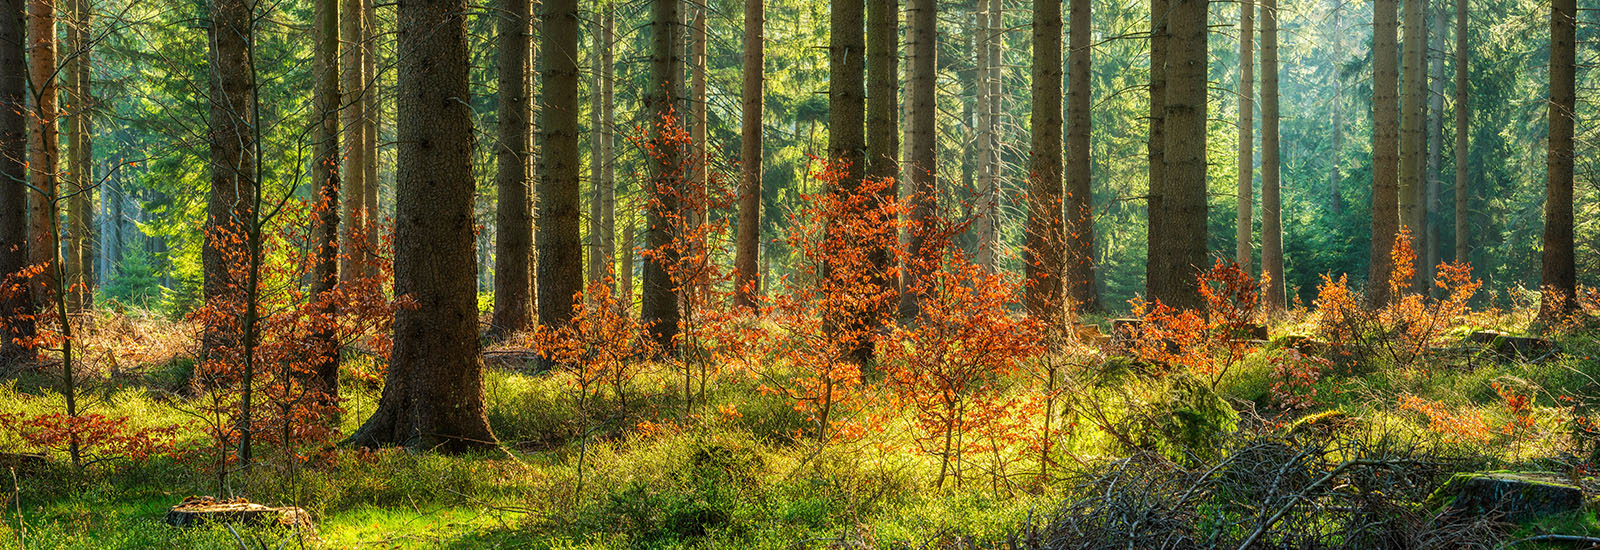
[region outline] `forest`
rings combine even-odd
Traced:
[[[1600,549],[1600,124],[1589,93],[1600,88],[1600,6],[1547,0],[0,0],[0,547],[31,549],[271,548],[1278,549]]]

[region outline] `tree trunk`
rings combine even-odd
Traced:
[[[909,286],[927,275],[926,266],[912,259],[929,257],[935,252],[929,248],[928,236],[922,229],[932,227],[939,198],[936,125],[937,115],[936,95],[937,67],[937,0],[909,0],[907,9],[908,29],[907,105],[906,110],[905,168],[911,183],[909,193],[911,226],[907,235],[908,255],[904,280]],[[909,320],[920,314],[920,298],[907,287],[901,295],[899,317]]]
[[[27,105],[28,88],[25,55],[25,16],[27,0],[0,0],[0,282],[28,268],[30,263],[28,255],[29,238],[28,189],[24,183],[28,177],[26,160],[28,124]],[[0,328],[0,364],[30,359],[35,355],[32,351],[16,343],[16,339],[27,339],[35,336],[35,327],[32,321],[33,297],[29,286],[21,285],[12,292],[0,292],[0,317],[8,320]]]
[[[1552,0],[1550,22],[1550,99],[1548,108],[1549,141],[1547,153],[1547,174],[1541,281],[1542,292],[1538,317],[1542,322],[1555,323],[1583,310],[1577,299],[1574,249],[1573,208],[1574,167],[1573,152],[1575,97],[1575,0]]]
[[[498,445],[486,419],[474,286],[477,270],[474,254],[472,151],[472,122],[469,101],[465,0],[409,0],[397,6],[397,112],[396,221],[394,245],[394,294],[411,298],[416,305],[395,312],[393,350],[378,408],[351,439],[353,444],[366,447],[393,445],[452,453],[493,448]]]
[[[1026,286],[1026,306],[1031,315],[1049,322],[1061,322],[1063,313],[1065,228],[1062,215],[1064,206],[1063,197],[1062,90],[1063,82],[1061,1],[1040,1],[1033,4],[1033,40],[1031,132],[1030,177],[1024,270]]]
[[[977,45],[977,79],[978,95],[977,194],[974,199],[975,217],[973,221],[976,240],[975,262],[991,271],[995,269],[999,211],[997,182],[998,160],[996,129],[996,104],[999,100],[993,80],[999,62],[995,54],[999,52],[994,43],[1001,37],[993,25],[998,19],[994,13],[1000,0],[978,0],[979,9],[976,15]]]
[[[754,308],[759,289],[757,269],[760,237],[762,196],[764,85],[764,0],[744,0],[744,44],[741,127],[741,150],[738,224],[737,229],[735,295],[737,305]]]
[[[1154,296],[1154,290],[1165,284],[1157,281],[1158,267],[1165,265],[1156,251],[1165,243],[1166,235],[1158,233],[1157,228],[1163,224],[1156,219],[1165,212],[1166,175],[1165,148],[1165,108],[1167,97],[1167,54],[1170,37],[1168,25],[1171,0],[1150,0],[1151,16],[1149,42],[1149,125],[1147,135],[1147,244],[1146,279],[1147,295]]]
[[[1068,56],[1069,86],[1066,127],[1067,138],[1066,195],[1065,203],[1066,269],[1064,275],[1065,293],[1078,312],[1100,311],[1100,307],[1095,278],[1094,255],[1095,243],[1092,193],[1091,136],[1091,0],[1072,0],[1070,4],[1069,52]]]
[[[344,45],[340,63],[343,79],[341,110],[338,115],[338,124],[344,128],[343,136],[344,168],[339,175],[342,181],[342,202],[339,206],[343,223],[339,236],[341,254],[338,272],[341,280],[348,282],[364,275],[370,244],[365,217],[368,211],[366,188],[368,184],[365,168],[371,150],[367,149],[366,96],[375,92],[365,74],[367,50],[365,46],[367,34],[363,14],[363,0],[338,0],[343,4],[336,9],[344,14],[337,22],[341,39]]]
[[[831,0],[829,60],[829,158],[844,163],[841,185],[845,187],[842,191],[852,191],[858,187],[864,175],[865,153],[864,120],[864,49],[863,0]]]
[[[691,28],[691,55],[693,66],[691,90],[691,117],[693,121],[690,137],[693,149],[690,196],[695,197],[689,214],[687,230],[691,231],[693,236],[692,251],[707,264],[711,261],[707,254],[706,234],[702,229],[708,221],[710,204],[709,199],[709,149],[707,141],[707,64],[706,7],[702,5],[696,9]],[[708,296],[709,274],[696,266],[696,279],[692,282],[698,296]]]
[[[1454,258],[1457,263],[1470,263],[1468,226],[1468,165],[1469,151],[1468,132],[1470,120],[1468,73],[1467,0],[1456,0],[1455,13],[1455,97],[1454,101],[1455,121],[1455,146],[1454,229],[1455,235]]]
[[[29,261],[34,266],[52,266],[57,256],[55,248],[57,240],[52,231],[51,211],[58,192],[59,156],[59,142],[57,124],[59,115],[56,64],[56,0],[30,0],[28,6],[28,55],[30,93],[33,107],[29,119],[30,146],[28,159],[29,175],[28,182],[33,188],[29,195],[29,218],[30,228]],[[47,303],[50,286],[47,275],[32,277],[33,297],[42,304]],[[55,271],[53,266],[46,273]]]
[[[577,0],[550,0],[543,3],[545,11],[541,21],[542,46],[541,51],[542,98],[544,103],[539,114],[542,139],[539,150],[539,178],[537,243],[540,257],[558,260],[538,262],[536,281],[539,325],[553,329],[566,325],[571,320],[573,300],[583,289],[583,249],[580,237],[580,170],[578,85],[580,78],[578,63],[578,35],[580,20]]]
[[[1262,229],[1261,233],[1262,251],[1262,277],[1268,280],[1264,304],[1269,312],[1281,311],[1287,306],[1282,239],[1280,185],[1279,85],[1277,32],[1278,28],[1277,0],[1263,0],[1261,21],[1262,115]]]
[[[1371,227],[1372,231],[1367,292],[1368,305],[1375,307],[1387,304],[1390,299],[1390,277],[1393,266],[1391,255],[1399,229],[1398,195],[1399,161],[1398,49],[1396,43],[1397,21],[1397,0],[1373,0],[1373,95],[1372,170]]]
[[[1329,166],[1329,206],[1334,215],[1342,214],[1343,206],[1341,187],[1341,160],[1344,122],[1343,118],[1344,96],[1343,81],[1340,67],[1336,64],[1332,70],[1332,78],[1333,98],[1331,106],[1331,152]],[[1340,10],[1334,10],[1331,16],[1332,31],[1335,51],[1344,51],[1344,32]]]
[[[528,329],[532,320],[531,240],[533,233],[529,194],[530,116],[530,0],[503,0],[498,25],[497,51],[498,107],[496,189],[494,280],[494,306],[490,330],[497,338]],[[570,297],[561,301],[570,309]]]
[[[664,131],[678,101],[682,76],[682,60],[674,53],[678,37],[680,0],[654,0],[651,26],[651,86],[646,90],[645,105],[649,117],[650,141],[656,147],[652,158],[648,158],[647,209],[644,249],[661,252],[646,257],[642,272],[641,319],[650,330],[658,347],[663,350],[671,350],[678,331],[679,314],[677,288],[668,269],[679,260],[672,247],[674,236],[672,221],[679,213],[678,195],[683,177],[681,162],[683,154],[676,144],[667,142]]]
[[[1428,57],[1428,97],[1427,142],[1428,146],[1425,178],[1424,209],[1422,216],[1426,229],[1424,262],[1419,268],[1419,273],[1422,277],[1421,286],[1425,292],[1434,292],[1435,269],[1440,261],[1439,229],[1437,221],[1440,208],[1439,200],[1440,170],[1442,164],[1444,75],[1442,56],[1436,57],[1431,53],[1436,50],[1430,46]],[[1442,15],[1436,7],[1434,13],[1429,13],[1429,42],[1438,41],[1442,51],[1444,34],[1440,26],[1443,20]]]
[[[865,177],[874,180],[895,179],[899,173],[900,133],[898,88],[899,84],[898,56],[900,0],[866,0],[866,15],[867,81],[872,85],[866,97],[866,123],[867,129]],[[870,260],[875,267],[875,283],[892,292],[897,284],[890,265],[891,251],[886,246],[870,252]],[[885,200],[898,198],[900,183],[896,180],[889,188],[883,191]]]
[[[319,300],[334,289],[339,280],[340,217],[339,120],[338,111],[340,104],[339,74],[340,0],[318,0],[315,6],[315,49],[313,58],[315,139],[312,163],[312,179],[317,188],[319,209],[315,211],[316,226],[312,244],[316,249],[312,271],[312,297]],[[315,386],[332,402],[336,402],[339,390],[338,340],[336,335],[333,302],[326,301],[317,313],[322,317],[313,333],[313,348],[321,353],[315,364]],[[359,19],[359,12],[345,11],[345,19]]]
[[[1171,7],[1167,27],[1171,42],[1166,60],[1167,82],[1164,121],[1164,168],[1166,182],[1160,190],[1160,207],[1150,213],[1152,241],[1148,295],[1176,308],[1190,309],[1202,306],[1197,289],[1197,276],[1206,267],[1206,132],[1207,0],[1176,0]]]
[[[1237,90],[1238,116],[1237,126],[1238,136],[1237,161],[1236,247],[1235,262],[1247,273],[1251,273],[1254,260],[1252,215],[1253,211],[1254,164],[1253,137],[1254,94],[1253,85],[1253,50],[1254,4],[1252,0],[1241,0],[1239,60],[1240,70]]]
[[[614,55],[613,51],[615,19],[615,3],[607,0],[601,22],[600,37],[600,111],[599,152],[601,161],[600,168],[600,253],[607,268],[613,271],[616,267],[615,222],[616,215],[615,196],[614,101]],[[616,287],[614,282],[609,285],[614,293]]]
[[[251,3],[246,0],[211,0],[210,53],[209,134],[211,191],[208,199],[202,263],[204,276],[203,295],[208,303],[222,299],[239,289],[245,281],[234,281],[224,250],[232,239],[241,238],[255,226],[256,166],[258,149],[255,131],[255,84],[251,60],[255,15]],[[201,357],[208,358],[210,349],[227,344],[238,336],[225,335],[226,326],[206,326]]]
[[[620,272],[618,281],[619,291],[619,300],[622,315],[631,317],[634,305],[633,274],[635,255],[634,251],[636,220],[635,216],[631,215],[624,223],[624,229],[619,251],[620,257]]]
[[[68,128],[68,188],[73,194],[68,203],[69,233],[69,247],[66,253],[69,306],[73,311],[82,311],[92,306],[94,277],[92,241],[91,232],[93,228],[93,180],[90,129],[89,119],[93,103],[90,86],[90,13],[89,0],[69,0],[70,18],[67,30],[67,45],[69,56],[65,72],[68,83],[67,97],[69,113]]]
[[[362,97],[364,117],[361,122],[365,163],[361,165],[365,198],[360,202],[365,209],[359,219],[364,224],[368,247],[360,264],[364,269],[364,274],[369,277],[377,274],[382,259],[373,245],[379,241],[382,230],[390,225],[383,223],[379,202],[381,184],[378,168],[380,160],[378,147],[381,113],[379,100],[381,91],[376,68],[378,52],[377,37],[381,35],[376,26],[375,7],[372,0],[359,0],[363,33],[362,40],[363,54],[362,81],[366,88]]]
[[[1403,43],[1400,129],[1398,207],[1398,219],[1402,230],[1409,230],[1413,250],[1418,250],[1419,239],[1422,235],[1422,210],[1419,205],[1422,188],[1421,180],[1425,151],[1425,137],[1424,126],[1426,91],[1425,62],[1426,41],[1424,28],[1426,0],[1407,0],[1403,6],[1405,38]],[[1414,289],[1414,281],[1406,281],[1400,292],[1407,292]]]

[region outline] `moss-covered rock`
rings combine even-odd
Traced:
[[[1450,514],[1485,515],[1493,514],[1511,522],[1522,523],[1581,509],[1584,502],[1583,491],[1560,477],[1545,473],[1503,472],[1477,472],[1455,474],[1430,497],[1430,503]]]

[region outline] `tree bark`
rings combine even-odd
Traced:
[[[707,62],[706,7],[702,5],[696,9],[692,22],[690,42],[693,68],[691,83],[691,117],[693,121],[690,136],[693,152],[691,167],[690,196],[695,198],[690,205],[687,230],[692,232],[693,241],[691,245],[696,257],[705,258],[709,263],[705,233],[702,229],[708,221],[709,211],[709,149],[707,141]],[[696,279],[692,282],[698,296],[708,296],[709,274],[697,267]]]
[[[502,0],[497,42],[498,116],[496,159],[496,189],[494,280],[494,308],[491,320],[491,332],[500,337],[530,328],[533,308],[531,242],[534,229],[529,195],[530,115],[530,0]],[[562,302],[570,309],[570,297]]]
[[[1577,299],[1574,247],[1573,208],[1574,164],[1573,153],[1575,98],[1575,0],[1552,0],[1550,20],[1550,74],[1548,115],[1549,135],[1541,281],[1541,298],[1538,318],[1545,323],[1555,323],[1583,310]]]
[[[1165,107],[1167,99],[1167,54],[1170,37],[1168,25],[1171,0],[1150,0],[1151,15],[1149,39],[1149,81],[1148,85],[1149,105],[1147,141],[1147,240],[1146,283],[1147,295],[1154,296],[1154,291],[1165,283],[1156,281],[1159,268],[1165,265],[1157,252],[1168,236],[1158,232],[1158,227],[1165,229],[1157,218],[1165,212],[1166,174],[1165,149]]]
[[[1252,0],[1241,0],[1239,60],[1240,70],[1237,91],[1238,116],[1237,126],[1238,136],[1237,159],[1236,247],[1235,262],[1247,273],[1251,272],[1254,263],[1253,230],[1254,153],[1253,146],[1253,117],[1254,113],[1253,88],[1253,52],[1254,4]]]
[[[344,168],[340,174],[342,185],[340,212],[343,223],[339,233],[340,257],[339,275],[342,281],[351,281],[364,275],[370,242],[365,217],[368,212],[366,188],[368,184],[365,168],[371,150],[367,149],[366,122],[368,118],[366,96],[375,92],[371,87],[365,72],[367,50],[365,46],[367,35],[363,13],[363,0],[339,0],[342,5],[335,8],[344,14],[337,22],[343,44],[340,69],[343,73],[342,100],[338,123],[343,129]]]
[[[1064,286],[1063,276],[1066,233],[1063,220],[1063,196],[1062,89],[1063,83],[1061,2],[1046,0],[1033,3],[1033,42],[1031,131],[1027,231],[1027,246],[1024,251],[1024,272],[1026,284],[1026,306],[1031,315],[1049,322],[1062,322]]]
[[[318,205],[313,245],[315,249],[311,288],[313,299],[320,299],[333,290],[339,280],[340,218],[339,120],[338,111],[340,104],[339,73],[340,11],[339,0],[318,0],[315,6],[315,47],[313,59],[314,89],[313,121],[315,125],[311,178],[317,187]],[[336,401],[339,390],[339,353],[333,305],[326,301],[318,313],[322,317],[312,334],[313,348],[321,352],[315,363],[315,386],[329,399]],[[359,19],[359,12],[345,11],[345,19]]]
[[[93,103],[90,86],[90,0],[69,0],[68,5],[71,12],[67,30],[68,57],[64,71],[67,79],[68,147],[67,189],[73,194],[68,201],[69,246],[66,252],[67,282],[70,310],[77,312],[92,307],[94,278],[92,238],[94,186],[89,119]]]
[[[453,453],[494,448],[497,444],[486,418],[476,311],[473,208],[475,186],[472,175],[472,122],[469,101],[465,0],[409,0],[397,6],[397,158],[394,292],[412,299],[416,306],[398,310],[394,320],[394,347],[378,409],[350,439],[353,444],[366,447],[394,445]]]
[[[900,0],[866,0],[866,22],[867,82],[872,83],[866,98],[866,125],[867,129],[865,178],[875,180],[896,180],[884,193],[884,199],[897,199],[899,194],[899,183],[896,179],[900,170],[900,132],[898,88],[899,84],[898,50]],[[897,279],[892,277],[891,252],[887,246],[871,251],[870,260],[875,267],[875,282],[886,290],[893,291],[897,285]]]
[[[256,87],[251,63],[254,38],[254,12],[248,0],[211,0],[210,53],[209,133],[211,190],[208,200],[202,262],[204,276],[203,295],[208,303],[223,299],[245,282],[234,280],[224,253],[231,239],[240,238],[256,224],[257,147],[254,129]],[[223,335],[224,327],[212,325],[205,328],[201,358],[208,357],[211,349],[226,344],[236,336]]]
[[[671,350],[678,331],[679,314],[677,289],[668,268],[679,261],[671,246],[674,238],[672,219],[679,214],[679,194],[683,177],[681,162],[683,154],[677,144],[668,142],[664,135],[670,117],[677,124],[673,113],[679,97],[682,78],[682,59],[676,55],[680,0],[653,0],[651,26],[651,84],[646,91],[645,106],[649,116],[650,140],[654,149],[652,157],[647,159],[649,175],[647,193],[648,197],[644,249],[662,252],[646,257],[642,270],[641,320],[650,330],[657,346],[663,350]]]
[[[1092,192],[1091,135],[1091,0],[1071,0],[1070,7],[1068,70],[1069,88],[1066,127],[1067,138],[1066,193],[1065,205],[1066,267],[1064,275],[1065,293],[1078,312],[1100,311],[1100,306],[1095,277],[1094,254],[1095,246]]]
[[[994,68],[1000,61],[994,58],[998,50],[993,45],[1000,35],[992,26],[996,18],[994,12],[999,0],[978,0],[979,9],[976,14],[977,98],[978,121],[977,138],[977,191],[973,206],[976,217],[972,220],[976,241],[975,262],[991,271],[995,270],[998,225],[997,152],[996,123],[996,88],[993,80],[995,73]]]
[[[1431,53],[1436,50],[1431,45],[1428,49],[1428,76],[1427,159],[1424,180],[1426,186],[1422,216],[1426,227],[1424,262],[1419,268],[1422,290],[1432,293],[1437,290],[1434,284],[1436,267],[1440,261],[1439,225],[1437,221],[1440,208],[1439,200],[1440,170],[1442,164],[1444,75],[1442,56],[1436,57]],[[1444,34],[1440,28],[1443,18],[1437,7],[1429,15],[1429,43],[1437,41],[1442,52]]]
[[[577,0],[547,0],[543,5],[545,10],[541,22],[542,107],[539,112],[542,141],[539,150],[537,245],[539,257],[557,260],[538,262],[536,279],[539,325],[553,329],[566,325],[571,320],[573,299],[583,291],[583,249],[580,237],[580,170],[578,85],[580,78],[578,63],[578,35],[580,20]]]
[[[1160,207],[1150,213],[1152,247],[1150,251],[1148,295],[1177,309],[1201,308],[1196,276],[1206,267],[1206,151],[1205,128],[1206,119],[1207,11],[1208,0],[1176,0],[1171,6],[1167,27],[1171,42],[1166,60],[1167,82],[1164,121],[1164,168],[1166,181],[1160,190]]]
[[[30,192],[28,217],[30,226],[29,261],[34,266],[52,266],[57,256],[57,240],[52,230],[51,211],[59,189],[59,141],[57,125],[59,114],[56,56],[56,0],[30,0],[28,6],[28,57],[30,92],[33,107],[29,119],[30,146],[28,159]],[[46,301],[51,287],[46,274],[30,279],[35,300]],[[53,266],[46,273],[55,271]]]
[[[1264,304],[1269,312],[1281,311],[1287,306],[1282,239],[1280,185],[1279,85],[1277,32],[1278,28],[1277,0],[1263,0],[1261,21],[1262,109],[1262,233],[1262,277],[1268,280]]]
[[[741,150],[738,224],[737,229],[735,294],[736,304],[745,307],[754,307],[759,293],[758,264],[761,218],[763,153],[764,77],[764,0],[744,0],[744,43],[741,126]]]
[[[614,174],[615,162],[614,135],[615,124],[614,115],[614,59],[613,44],[615,40],[615,2],[607,0],[601,22],[599,43],[600,59],[600,129],[599,133],[600,175],[600,253],[609,269],[616,269],[615,221],[616,217],[615,198],[616,179]],[[616,287],[614,282],[609,285],[614,293]]]
[[[379,266],[378,251],[373,247],[388,224],[383,223],[379,201],[381,184],[378,167],[380,161],[378,144],[381,125],[380,94],[382,90],[378,80],[377,65],[378,48],[377,37],[381,35],[376,26],[376,9],[372,0],[359,0],[362,20],[363,74],[362,80],[367,89],[362,97],[364,117],[361,121],[365,162],[362,166],[364,198],[361,203],[365,210],[359,218],[365,225],[368,247],[360,264],[366,276],[376,276]]]
[[[1371,243],[1367,292],[1368,305],[1375,307],[1387,304],[1390,299],[1390,277],[1393,266],[1391,255],[1399,229],[1398,195],[1399,161],[1398,49],[1396,41],[1397,23],[1397,0],[1374,0],[1373,74],[1372,192],[1371,205]]]
[[[909,0],[907,8],[908,32],[908,59],[905,155],[905,168],[911,183],[909,198],[911,210],[911,226],[908,233],[907,248],[909,253],[904,279],[908,284],[926,276],[925,266],[909,259],[930,257],[928,235],[921,229],[933,226],[939,196],[937,173],[936,92],[937,70],[937,0]],[[917,293],[906,290],[901,295],[899,317],[907,320],[915,318],[920,313],[920,301]],[[1059,14],[1057,28],[1059,40]]]
[[[1398,207],[1399,222],[1402,230],[1409,230],[1413,250],[1418,250],[1422,234],[1422,210],[1419,206],[1422,187],[1423,159],[1426,152],[1424,127],[1426,91],[1425,62],[1426,41],[1424,28],[1426,0],[1407,0],[1403,7],[1405,38],[1403,43],[1400,129]],[[1414,281],[1406,281],[1407,286],[1400,287],[1401,293],[1415,289]]]
[[[1337,215],[1343,212],[1343,201],[1341,187],[1341,170],[1343,131],[1344,126],[1343,109],[1345,104],[1343,82],[1341,75],[1341,68],[1335,65],[1332,72],[1333,98],[1331,108],[1331,126],[1332,140],[1329,168],[1329,205],[1333,214]],[[1334,39],[1335,51],[1344,51],[1344,32],[1340,10],[1334,10],[1330,17]]]
[[[27,168],[27,68],[25,60],[26,6],[29,0],[0,0],[0,282],[28,268],[29,233]],[[31,350],[17,344],[15,340],[32,338],[36,332],[30,313],[34,310],[31,287],[22,284],[12,292],[0,293],[0,317],[7,321],[0,325],[0,364],[31,359],[34,355]]]
[[[864,100],[864,26],[863,22],[864,0],[831,0],[829,60],[829,158],[844,163],[841,184],[847,192],[858,188],[865,172]]]
[[[1454,77],[1455,93],[1454,105],[1455,117],[1455,132],[1454,241],[1454,258],[1457,263],[1470,263],[1470,254],[1468,228],[1468,164],[1469,152],[1468,132],[1470,121],[1468,70],[1469,61],[1467,27],[1468,19],[1467,0],[1456,0],[1455,11],[1455,73]]]

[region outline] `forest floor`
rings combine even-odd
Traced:
[[[568,375],[493,362],[486,378],[489,421],[509,454],[461,456],[333,448],[299,462],[268,451],[252,470],[231,474],[219,490],[196,397],[187,396],[193,326],[146,317],[108,313],[98,320],[94,378],[83,390],[85,409],[141,427],[179,426],[176,446],[192,450],[175,457],[100,461],[78,470],[55,453],[45,468],[1,481],[0,544],[24,548],[537,548],[598,547],[855,548],[946,548],[999,545],[1052,515],[1073,483],[1073,471],[1117,457],[1117,446],[1082,417],[1073,426],[1049,482],[1023,451],[965,457],[942,488],[934,487],[941,466],[905,428],[910,414],[869,395],[853,413],[870,426],[857,437],[819,449],[800,434],[808,421],[788,400],[758,391],[759,379],[730,371],[686,417],[673,372],[646,373],[630,383],[627,401],[603,400],[604,417],[584,429]],[[1472,351],[1368,372],[1324,372],[1297,393],[1311,398],[1292,407],[1281,404],[1283,376],[1265,350],[1257,350],[1215,379],[1215,390],[1239,416],[1228,432],[1282,432],[1303,416],[1335,410],[1370,425],[1453,448],[1469,447],[1490,466],[1541,470],[1572,451],[1571,425],[1579,415],[1569,396],[1599,393],[1600,345],[1591,331],[1556,336],[1564,354],[1517,358]],[[167,509],[187,496],[221,494],[309,510],[317,522],[318,539],[300,538],[277,528],[171,528],[162,522]],[[0,413],[44,414],[62,410],[56,380],[49,368],[0,380]],[[352,355],[346,369],[341,433],[350,433],[374,409],[380,389],[363,374],[368,362]],[[1512,312],[1477,318],[1477,327],[1525,332],[1530,313]],[[1561,520],[1565,534],[1600,535],[1600,522],[1589,513]],[[1082,391],[1139,392],[1114,377],[1094,381]],[[1305,333],[1304,319],[1291,317],[1272,325],[1273,335]],[[36,450],[0,434],[0,452]]]

